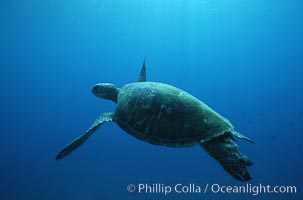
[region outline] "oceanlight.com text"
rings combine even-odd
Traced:
[[[235,194],[239,193],[244,194],[244,193],[251,194],[255,196],[261,194],[285,194],[285,193],[289,194],[293,194],[297,193],[297,189],[296,186],[281,186],[261,185],[263,184],[256,185],[248,184],[240,186],[231,186],[215,184],[209,185],[208,183],[205,187],[205,193],[209,191],[213,193],[222,193]]]

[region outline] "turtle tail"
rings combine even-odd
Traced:
[[[207,153],[220,163],[223,168],[232,176],[236,179],[242,181],[247,181],[252,179],[247,169],[247,166],[251,166],[253,163],[248,157],[244,155],[238,150],[238,146],[235,142],[235,140],[231,134],[230,133],[226,133],[226,134],[203,143],[201,143],[201,145],[207,152]]]

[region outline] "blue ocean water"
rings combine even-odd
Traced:
[[[0,200],[43,199],[99,200],[128,199],[303,199],[302,151],[303,89],[303,40],[303,3],[299,0],[247,0],[94,0],[38,1],[2,0],[0,4],[0,77],[1,91],[0,106],[1,128],[0,151],[1,155],[0,174]],[[147,80],[168,83],[187,91],[209,105],[232,122],[237,130],[256,141],[256,145],[238,140],[240,150],[254,161],[254,165],[248,169],[254,178],[245,184],[235,180],[223,170],[221,166],[198,146],[190,148],[171,148],[152,145],[138,140],[123,131],[115,123],[106,123],[81,147],[69,156],[59,161],[55,161],[56,153],[70,141],[84,132],[101,113],[115,110],[115,103],[97,98],[91,94],[92,85],[101,82],[111,82],[120,87],[137,79],[144,56],[147,56]],[[216,193],[209,190],[204,194],[204,190],[206,185],[244,186],[266,185],[275,186],[296,186],[297,193],[262,194]],[[131,184],[162,184],[167,186],[195,184],[201,186],[202,193],[173,193],[169,194],[128,192],[126,187]]]

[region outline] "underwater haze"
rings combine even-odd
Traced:
[[[303,2],[299,0],[99,0],[26,0],[1,0],[0,5],[0,77],[1,90],[0,107],[1,127],[0,152],[0,200],[7,200],[134,200],[221,199],[288,199],[303,200],[302,145],[303,95]],[[147,70],[147,80],[170,84],[188,92],[208,105],[230,121],[237,131],[254,140],[256,144],[237,139],[240,151],[251,159],[254,164],[248,168],[253,179],[247,182],[241,182],[234,179],[198,145],[188,148],[173,148],[152,145],[137,139],[124,131],[115,123],[105,123],[77,150],[62,160],[56,161],[55,157],[62,147],[86,131],[101,113],[114,111],[116,105],[111,101],[98,98],[92,94],[92,87],[98,83],[113,83],[118,87],[137,80],[145,55]],[[278,186],[276,192],[257,191],[259,185],[273,187]],[[139,184],[150,186],[150,190],[139,190]],[[178,184],[185,190],[179,193],[173,189]],[[173,191],[165,195],[162,189],[170,187]],[[236,192],[240,186],[248,188],[246,192]],[[129,192],[131,183],[136,191]],[[185,192],[192,187],[198,190]],[[234,190],[228,192],[228,185]]]

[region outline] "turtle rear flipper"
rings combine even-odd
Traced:
[[[91,127],[82,135],[75,139],[67,145],[57,154],[56,159],[57,160],[61,159],[69,154],[80,146],[94,133],[96,129],[106,122],[113,121],[113,119],[114,113],[110,112],[106,113],[104,113],[99,116],[95,121]]]
[[[238,150],[238,146],[235,142],[234,139],[231,134],[228,133],[204,143],[200,144],[207,152],[207,153],[220,163],[223,168],[232,176],[238,180],[243,181],[247,181],[252,179],[247,169],[247,166],[251,166],[253,163],[248,157],[244,155]]]

